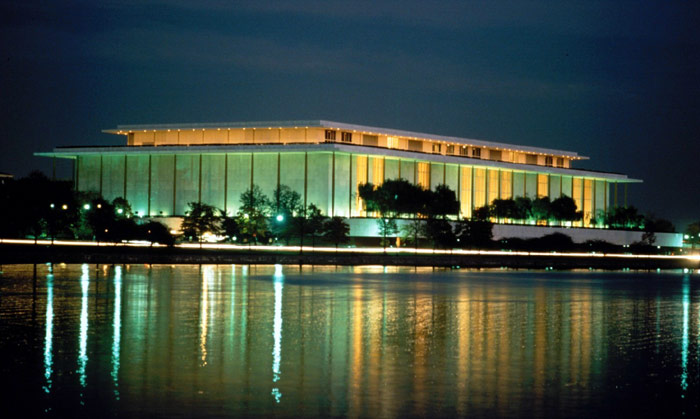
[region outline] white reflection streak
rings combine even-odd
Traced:
[[[50,393],[52,383],[53,361],[52,349],[53,345],[53,319],[54,315],[53,310],[53,274],[47,274],[47,290],[46,325],[44,347],[44,375],[46,380],[46,384],[43,388],[46,393]]]
[[[83,388],[86,387],[86,367],[88,359],[87,352],[88,315],[88,301],[89,279],[89,268],[88,264],[83,264],[82,267],[81,283],[82,293],[81,305],[80,326],[79,345],[78,368],[77,372],[80,380],[80,384]]]
[[[683,391],[687,390],[688,384],[687,380],[688,374],[688,361],[689,331],[690,294],[689,279],[687,275],[684,279],[683,292],[683,326],[682,331],[681,364],[682,369],[681,378],[681,388]],[[685,397],[684,393],[681,397]]]
[[[116,266],[115,269],[114,284],[115,296],[114,307],[113,330],[112,361],[112,370],[111,374],[115,388],[114,393],[117,400],[119,400],[120,396],[118,386],[119,386],[118,377],[120,365],[120,358],[121,314],[121,298],[122,276],[122,270],[121,266]]]
[[[281,359],[282,320],[282,301],[283,281],[284,277],[282,271],[282,265],[275,265],[274,284],[275,297],[274,312],[273,335],[274,342],[273,351],[273,364],[272,368],[273,374],[273,383],[279,381],[281,377],[280,367]],[[271,393],[277,403],[280,403],[282,395],[278,387],[272,389]]]
[[[200,341],[201,363],[202,367],[207,365],[207,350],[208,320],[209,301],[208,296],[209,283],[213,276],[213,267],[208,266],[203,268],[202,277],[202,300],[200,318]]]

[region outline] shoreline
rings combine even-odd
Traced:
[[[367,253],[341,249],[337,252],[306,250],[302,253],[295,251],[254,250],[242,248],[228,249],[187,248],[111,246],[92,246],[86,245],[64,246],[13,244],[1,243],[0,248],[0,264],[47,263],[99,263],[110,264],[133,263],[160,264],[233,264],[338,265],[424,266],[466,268],[555,269],[559,270],[580,269],[602,269],[613,270],[626,269],[645,270],[668,269],[700,269],[700,258],[642,255],[563,254],[538,252],[474,252],[468,254],[443,252],[439,253],[393,253],[391,248],[388,252]]]

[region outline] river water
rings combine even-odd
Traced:
[[[629,416],[697,417],[700,391],[700,275],[675,272],[582,272],[480,270],[436,270],[425,268],[249,266],[233,265],[7,265],[0,267],[0,376],[1,392],[0,417],[65,416],[192,416],[509,417],[552,417]]]

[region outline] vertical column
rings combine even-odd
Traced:
[[[147,202],[147,206],[146,215],[150,217],[151,197],[151,188],[152,172],[151,174],[152,166],[152,156],[150,153],[148,156],[148,183]]]
[[[201,203],[201,199],[202,181],[202,155],[200,152],[199,157],[199,169],[198,188],[198,202]]]
[[[353,156],[351,152],[349,155],[349,189],[348,210],[348,217],[349,219],[352,215],[352,197],[353,189],[352,170],[352,166]]]
[[[228,153],[225,153],[224,156],[224,213],[229,214],[227,213],[228,195]],[[230,136],[230,130],[229,128],[227,135],[227,142],[228,140],[228,136]],[[278,171],[279,169],[279,164],[278,166]]]
[[[177,154],[175,154],[173,160],[173,201],[172,214],[176,214],[176,210],[177,204],[176,205],[177,189]]]
[[[307,200],[308,178],[308,152],[305,152],[304,155],[304,207],[306,208],[307,204]]]
[[[331,178],[331,213],[330,215],[331,217],[335,215],[335,150],[332,154],[331,169],[332,173]]]

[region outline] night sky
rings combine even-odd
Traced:
[[[0,0],[0,112],[3,127],[0,154],[0,171],[22,176],[37,168],[50,174],[50,160],[31,156],[34,151],[51,151],[55,146],[121,144],[125,138],[99,132],[120,124],[318,119],[575,151],[590,158],[575,167],[624,173],[645,183],[630,187],[630,203],[648,213],[672,220],[681,231],[687,223],[700,219],[700,3],[696,1],[443,1],[405,0],[397,2],[351,1],[58,1]]]

